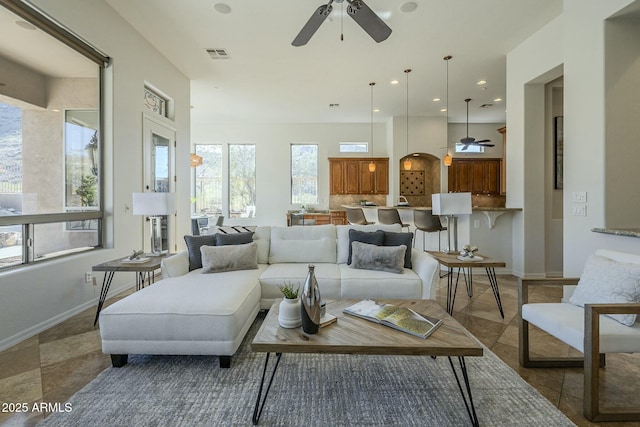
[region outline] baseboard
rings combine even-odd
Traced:
[[[0,341],[0,351],[3,351],[52,327],[92,307],[97,307],[98,297],[93,298],[93,299],[40,323],[33,326],[14,335]],[[135,282],[130,282],[118,288],[111,288],[109,292],[109,297],[112,297],[128,290],[135,286]]]

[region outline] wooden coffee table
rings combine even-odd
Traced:
[[[451,315],[453,311],[460,272],[462,270],[467,290],[468,297],[473,296],[473,283],[472,268],[485,268],[498,308],[503,319],[504,319],[504,314],[499,291],[495,267],[505,267],[506,263],[484,255],[478,255],[483,258],[481,261],[461,260],[457,259],[458,253],[447,253],[436,251],[427,251],[427,253],[437,260],[440,264],[448,267],[447,311]],[[458,268],[454,285],[453,274],[453,268]]]
[[[253,424],[258,423],[279,363],[283,353],[316,353],[339,354],[391,355],[447,356],[473,426],[479,425],[472,397],[465,360],[465,356],[483,356],[483,345],[433,300],[376,300],[381,302],[408,307],[419,313],[443,319],[443,324],[425,340],[403,332],[343,313],[343,309],[359,301],[357,300],[342,300],[327,302],[327,312],[338,317],[338,321],[321,329],[317,335],[306,335],[301,328],[286,329],[279,326],[278,321],[279,304],[275,303],[269,311],[251,345],[252,351],[265,352],[266,357],[253,415]],[[262,395],[271,353],[275,353],[276,357],[264,395]],[[458,357],[459,373],[451,357]],[[461,376],[464,384],[460,382]]]

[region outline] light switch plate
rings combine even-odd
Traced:
[[[574,205],[573,208],[573,216],[586,216],[586,206],[584,205]]]
[[[587,201],[587,193],[585,192],[573,192],[572,195],[572,202],[577,203],[586,203]]]

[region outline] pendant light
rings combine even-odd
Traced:
[[[371,99],[370,112],[371,117],[370,126],[371,156],[372,158],[373,156],[373,101],[373,88],[376,83],[374,82],[369,82],[371,96],[370,99]],[[376,171],[376,163],[372,160],[371,159],[368,166],[368,170],[372,173]]]
[[[404,169],[406,170],[410,170],[412,166],[412,162],[409,156],[409,73],[413,70],[409,69],[405,69],[404,72],[406,75],[406,89],[407,93],[406,106],[406,140],[407,156],[403,163]]]
[[[449,85],[449,61],[453,57],[450,55],[448,55],[443,58],[446,62],[446,124],[447,128],[446,135],[447,135],[446,154],[443,160],[444,165],[448,167],[452,165],[452,161],[453,159],[448,150],[449,147],[448,142],[448,115]]]

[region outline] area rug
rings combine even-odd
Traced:
[[[260,425],[271,426],[468,426],[470,422],[447,357],[323,355],[284,354],[260,420]],[[266,354],[250,352],[250,343],[262,321],[259,316],[232,361],[231,369],[219,369],[217,356],[162,356],[132,355],[124,368],[108,368],[67,402],[68,411],[53,413],[39,425],[46,426],[252,426],[252,416]],[[485,349],[484,357],[466,357],[472,390],[480,426],[573,426],[571,421],[489,350]]]

